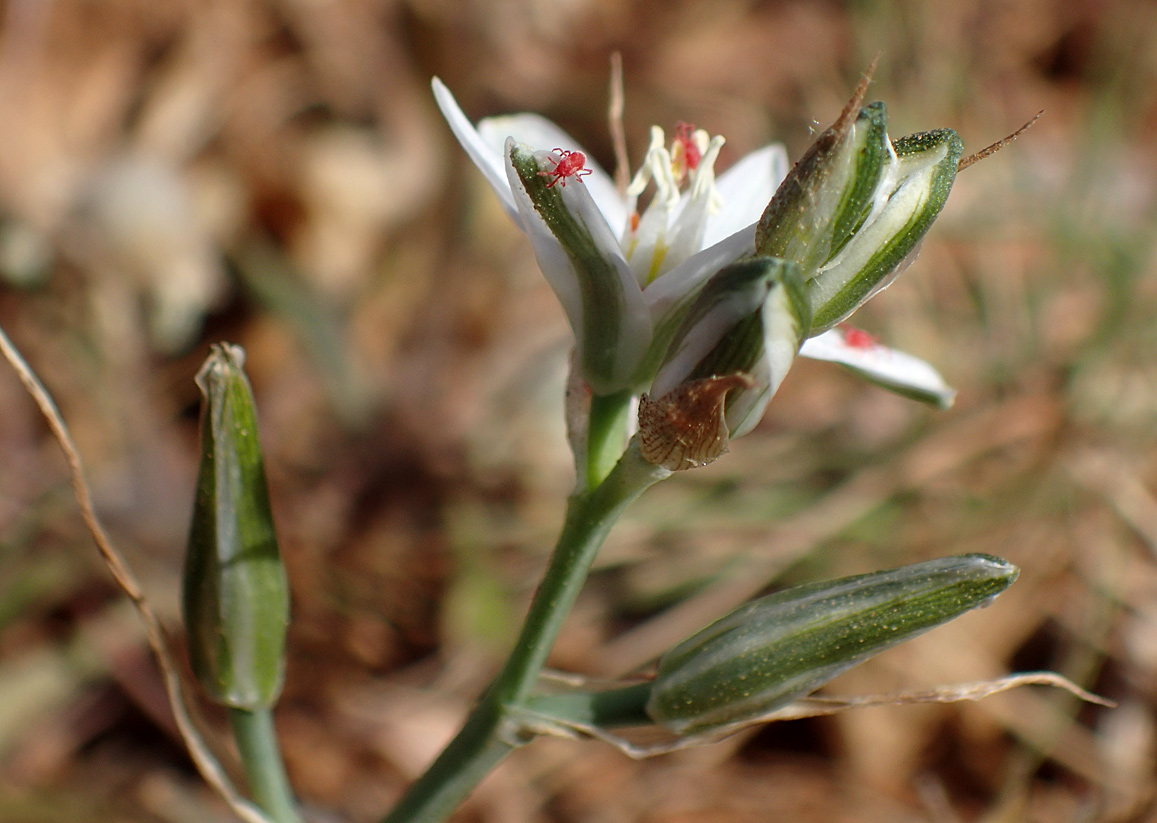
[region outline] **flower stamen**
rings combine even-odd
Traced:
[[[681,184],[689,172],[694,172],[698,167],[702,158],[702,150],[695,138],[700,133],[706,136],[706,132],[697,132],[692,124],[682,121],[677,124],[671,150],[673,174]]]
[[[681,263],[701,247],[707,215],[716,211],[719,205],[715,187],[714,164],[724,140],[721,136],[710,137],[706,131],[683,122],[677,125],[673,141],[668,149],[663,128],[653,125],[648,151],[639,170],[627,188],[629,217],[620,245],[640,285],[645,287],[663,274]],[[637,209],[638,198],[652,181],[656,186],[651,201],[640,215]]]

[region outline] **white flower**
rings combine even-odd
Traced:
[[[433,79],[434,95],[457,138],[491,185],[505,207],[530,238],[541,269],[561,301],[575,334],[580,363],[586,363],[585,348],[599,343],[587,340],[588,311],[613,312],[613,306],[587,306],[582,299],[585,273],[576,271],[573,252],[559,241],[520,181],[511,157],[517,149],[537,148],[540,166],[551,169],[550,149],[584,153],[590,173],[577,182],[562,180],[551,190],[586,229],[597,253],[617,279],[612,288],[621,303],[612,340],[613,356],[603,369],[583,371],[596,393],[644,389],[663,354],[654,332],[672,324],[677,313],[709,277],[725,265],[754,252],[755,224],[787,170],[787,157],[781,145],[768,146],[749,155],[716,179],[713,167],[724,138],[708,138],[705,132],[680,133],[671,150],[666,146],[662,129],[654,128],[648,152],[626,195],[620,195],[609,175],[565,132],[538,115],[524,114],[484,119],[474,128],[442,82]],[[654,183],[655,193],[643,214],[636,213],[637,199],[649,183]],[[700,154],[696,162],[688,163],[688,148]],[[600,282],[603,293],[612,286]]]
[[[488,181],[508,213],[529,237],[542,272],[558,296],[576,337],[577,362],[583,378],[597,395],[647,391],[686,311],[701,288],[720,268],[755,253],[756,225],[788,169],[787,155],[781,145],[770,145],[749,154],[716,179],[714,167],[724,138],[680,125],[669,147],[663,129],[653,126],[648,151],[625,194],[619,192],[611,178],[576,141],[553,123],[533,113],[486,118],[473,126],[439,78],[432,81],[434,95],[455,136]],[[946,405],[952,396],[938,373],[924,362],[874,343],[871,358],[836,330],[804,343],[801,355],[838,362],[891,389]],[[637,213],[638,198],[651,183],[655,189],[645,211]]]

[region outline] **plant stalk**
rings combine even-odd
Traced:
[[[252,711],[236,708],[229,708],[229,719],[254,800],[275,823],[302,823],[286,773],[277,740],[271,711],[267,709]]]
[[[587,444],[586,489],[593,490],[603,482],[623,454],[630,408],[633,395],[628,391],[609,395],[592,395],[587,434]]]
[[[516,645],[500,673],[487,690],[462,729],[382,823],[438,823],[446,818],[475,786],[508,752],[532,739],[533,733],[523,727],[519,715],[527,704],[564,621],[576,599],[598,551],[611,528],[628,505],[647,488],[671,473],[644,461],[633,441],[606,479],[591,491],[577,493],[570,498],[564,525],[547,570],[534,597]]]

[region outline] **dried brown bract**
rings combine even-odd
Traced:
[[[724,417],[726,396],[732,389],[751,388],[755,382],[745,374],[735,374],[722,377],[709,377],[685,383],[655,401],[644,395],[640,398],[638,434],[641,454],[649,462],[672,471],[683,470],[706,465],[728,451],[729,432]]]

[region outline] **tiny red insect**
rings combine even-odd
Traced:
[[[557,159],[553,158],[555,165],[551,171],[539,171],[538,176],[551,177],[551,181],[546,184],[547,189],[552,187],[559,182],[565,188],[567,178],[579,178],[591,174],[592,170],[585,167],[586,157],[582,152],[565,150],[560,148],[556,148],[551,151],[556,152],[560,155]]]
[[[860,329],[848,326],[844,326],[844,340],[847,345],[853,348],[862,349],[868,349],[875,348],[878,344],[878,338]]]

